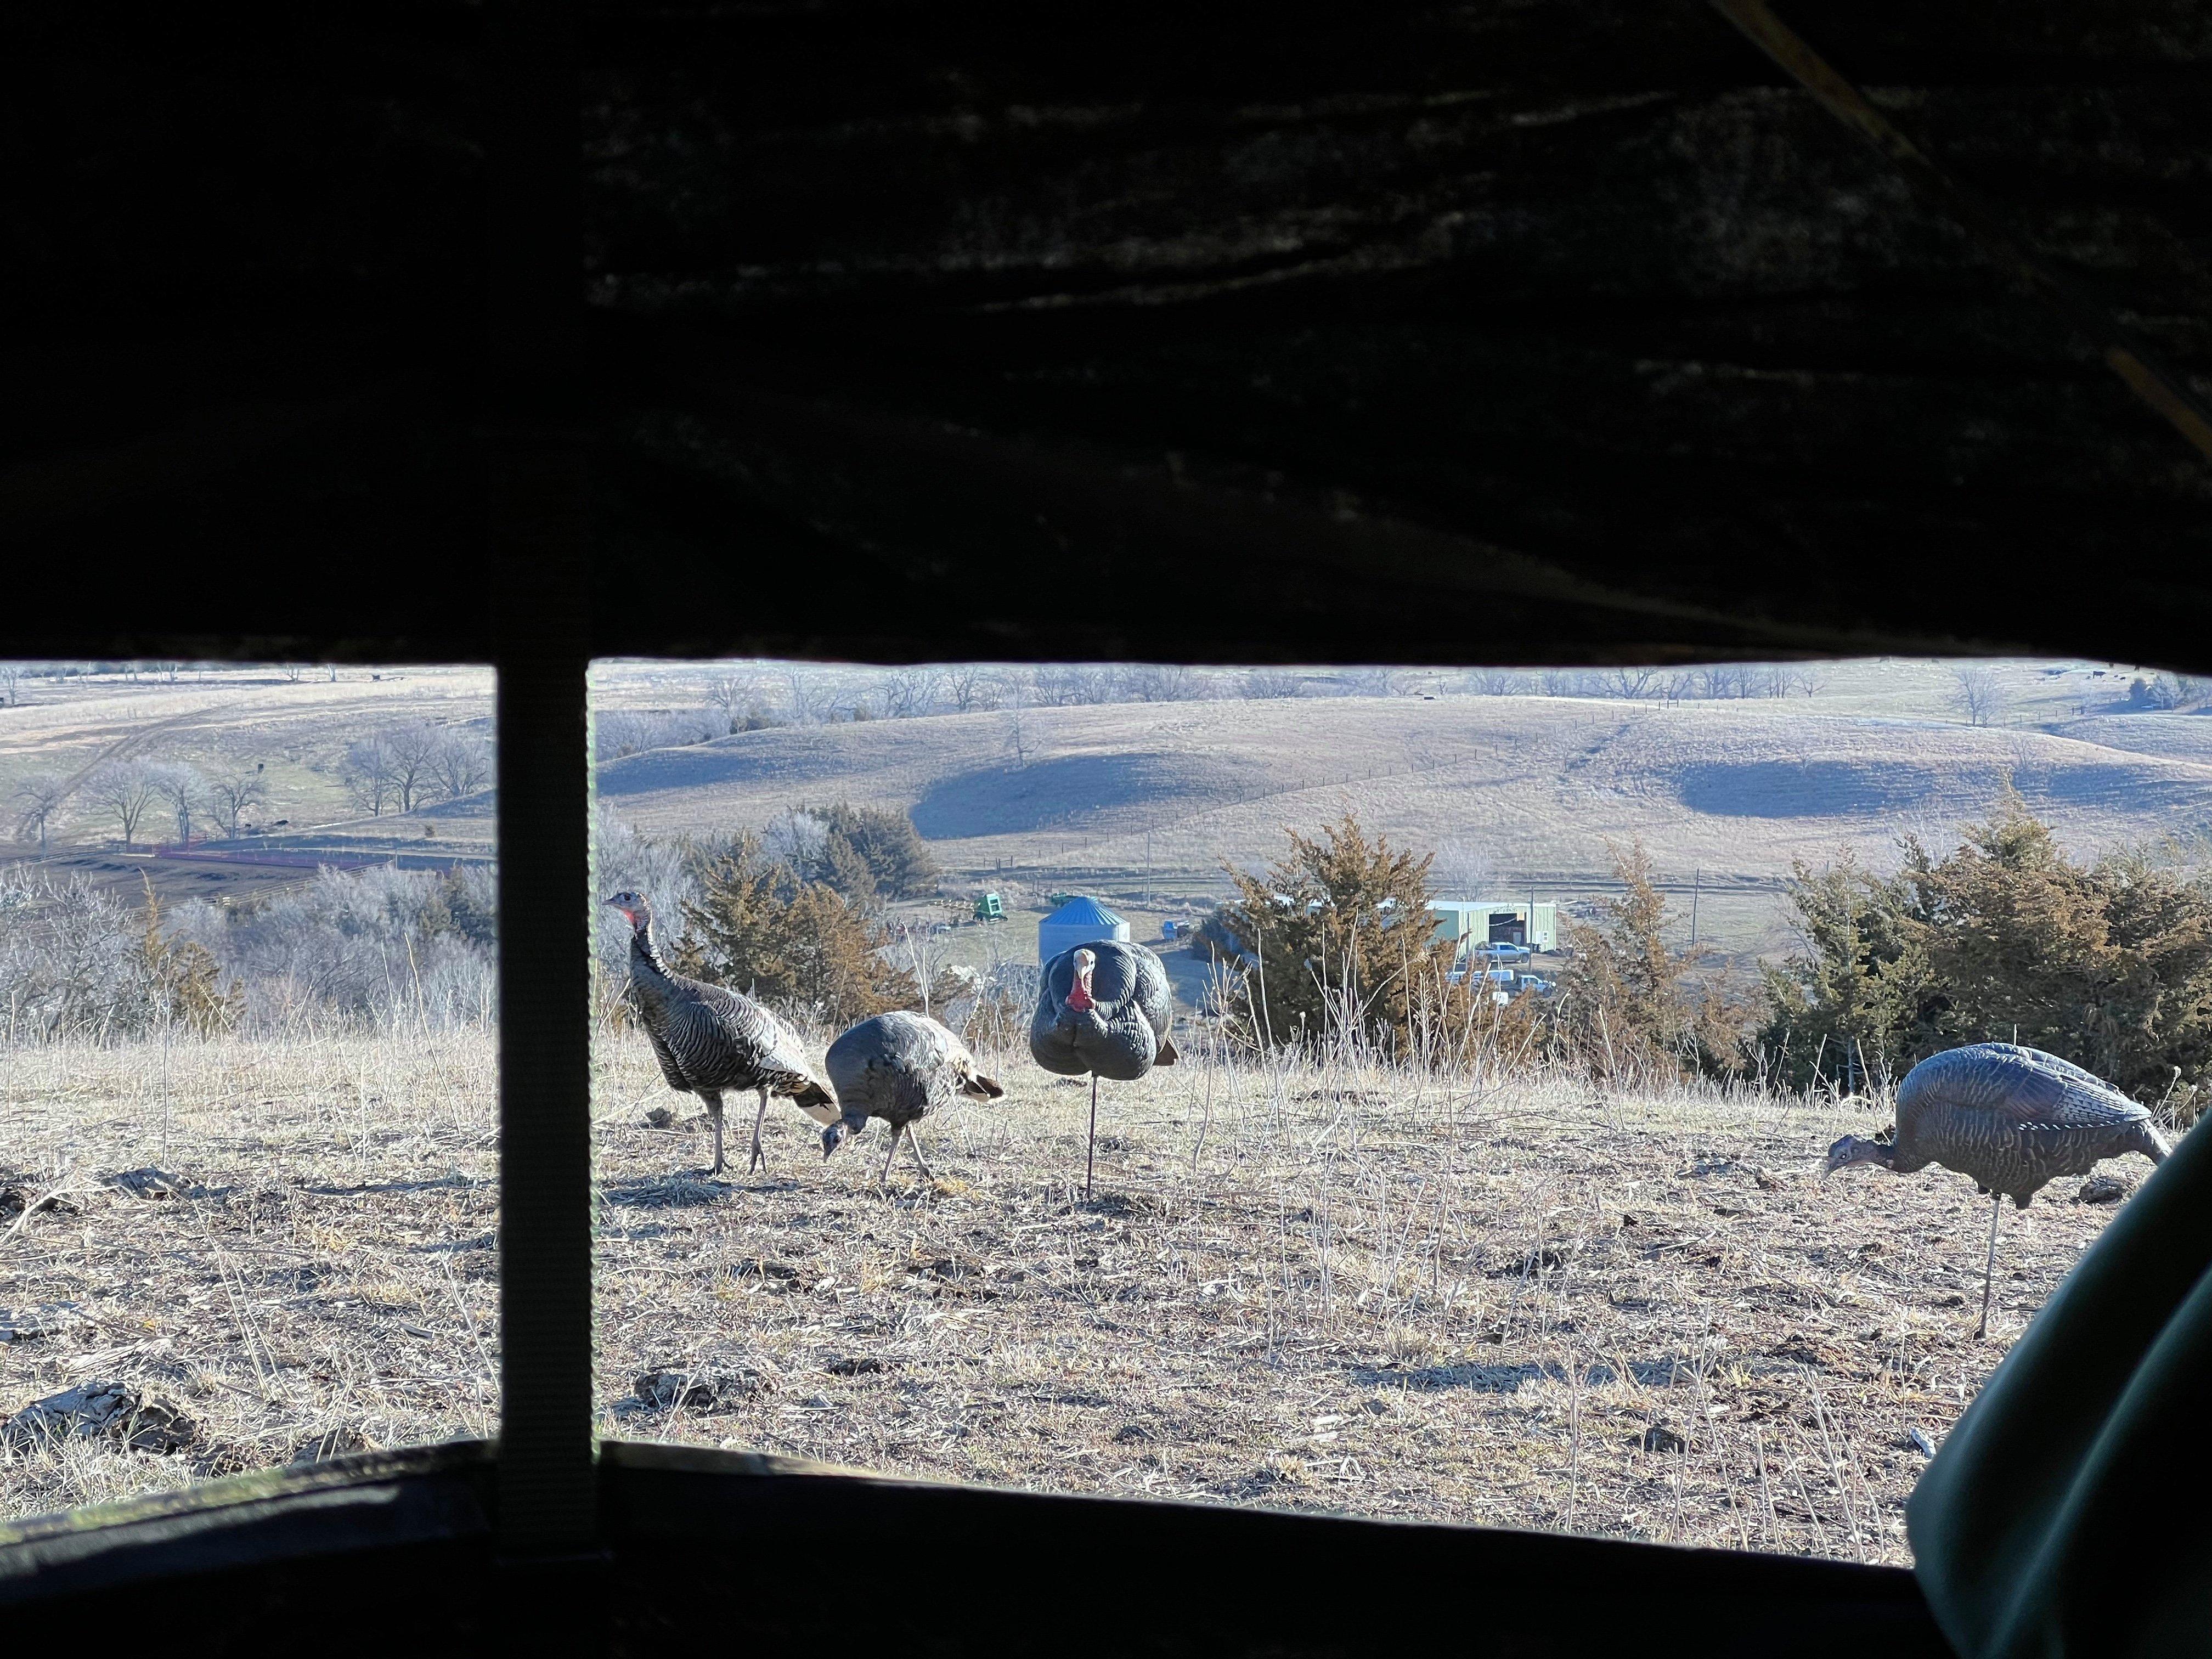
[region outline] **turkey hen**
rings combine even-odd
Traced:
[[[879,1182],[886,1183],[897,1145],[904,1138],[926,1180],[934,1180],[913,1126],[961,1094],[988,1100],[1004,1096],[1000,1084],[981,1072],[963,1042],[944,1025],[926,1015],[895,1011],[862,1020],[842,1034],[829,1048],[824,1064],[842,1113],[821,1133],[824,1157],[865,1128],[869,1118],[882,1118],[891,1128]]]
[[[1886,1140],[1845,1135],[1829,1147],[1825,1174],[1859,1163],[1876,1164],[1904,1175],[1935,1164],[1971,1176],[1993,1200],[1979,1336],[1986,1334],[1998,1218],[2005,1196],[2024,1210],[2039,1188],[2055,1178],[2087,1173],[2102,1160],[2138,1152],[2159,1164],[2171,1151],[2145,1108],[2079,1066],[2044,1051],[2009,1043],[1983,1043],[1934,1054],[1914,1066],[1897,1091],[1895,1137]]]
[[[629,977],[638,1011],[665,1078],[673,1090],[695,1094],[705,1103],[713,1126],[714,1154],[710,1176],[725,1170],[722,1093],[726,1091],[757,1091],[758,1097],[749,1173],[764,1161],[760,1133],[771,1094],[790,1098],[818,1123],[832,1123],[839,1113],[834,1092],[811,1060],[802,1039],[789,1024],[749,997],[672,972],[662,960],[653,934],[651,906],[642,895],[625,890],[607,900],[630,922]]]

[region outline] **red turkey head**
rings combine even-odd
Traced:
[[[1073,952],[1073,983],[1066,1000],[1067,1006],[1079,1011],[1091,1009],[1094,1005],[1091,981],[1097,962],[1095,952],[1087,948],[1079,947]]]
[[[641,894],[626,890],[611,896],[605,902],[621,913],[635,929],[650,916],[649,903]]]

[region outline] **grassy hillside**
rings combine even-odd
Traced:
[[[25,681],[21,704],[0,709],[0,813],[5,813],[15,786],[36,771],[78,776],[105,760],[127,758],[186,763],[210,772],[264,762],[270,795],[267,816],[290,819],[295,828],[347,821],[360,816],[338,782],[337,768],[348,744],[391,723],[418,719],[459,724],[488,736],[493,712],[494,674],[488,667],[407,667],[379,670],[343,667],[334,682],[315,669],[295,682],[266,669],[188,670],[174,684],[154,677]],[[115,833],[80,801],[61,816],[54,832],[72,842],[102,839]]]
[[[2086,666],[2004,665],[2014,717],[2050,715],[2049,726],[1967,726],[1942,707],[1948,670],[1838,664],[1820,695],[1776,701],[1657,702],[1535,696],[1343,697],[1029,709],[758,732],[623,758],[600,769],[599,796],[623,817],[656,833],[761,824],[794,802],[836,798],[908,810],[942,862],[969,884],[1094,887],[1118,896],[1220,891],[1219,866],[1272,860],[1284,836],[1351,809],[1396,839],[1449,850],[1445,883],[1571,898],[1601,889],[1611,844],[1640,837],[1681,896],[1699,885],[1701,934],[1741,951],[1781,943],[1774,889],[1795,857],[1822,861],[1846,847],[1881,860],[1908,830],[1940,842],[1986,811],[2008,783],[2080,850],[2154,838],[2212,822],[2212,720],[2195,714],[2101,713],[2126,680]]]
[[[1642,838],[1688,924],[1694,889],[1700,939],[1745,955],[1786,944],[1776,890],[1793,857],[1824,860],[1849,846],[1880,860],[1908,830],[1942,842],[2011,783],[2079,851],[2200,832],[2212,819],[2212,717],[2140,708],[2128,696],[2135,671],[2091,663],[1997,662],[1979,665],[1996,693],[1990,725],[1966,725],[1954,664],[1871,659],[1812,665],[1789,697],[1718,701],[1474,694],[1482,678],[1455,672],[1287,671],[1275,680],[1315,696],[1034,708],[793,725],[627,756],[600,767],[600,798],[641,830],[665,834],[760,825],[796,803],[836,799],[909,811],[959,890],[995,887],[1018,911],[999,948],[1024,955],[1046,892],[1081,886],[1128,908],[1143,931],[1224,890],[1220,866],[1265,863],[1280,854],[1284,832],[1354,810],[1397,839],[1441,850],[1441,884],[1469,896],[1486,888],[1582,903],[1606,889],[1609,843]],[[178,678],[26,680],[21,706],[0,708],[0,804],[33,770],[80,775],[106,757],[186,761],[209,770],[261,761],[294,846],[489,854],[496,842],[493,793],[374,820],[359,817],[337,777],[346,744],[384,726],[420,717],[489,732],[494,678],[486,668],[348,669],[337,679],[261,670],[186,671]],[[592,671],[595,707],[641,715],[719,702],[788,716],[795,702],[826,714],[884,703],[891,672],[862,665],[608,662]],[[90,850],[114,831],[80,804],[57,824],[58,840]],[[1218,693],[1253,688],[1237,671],[1217,670],[1191,683]],[[180,892],[230,880],[199,872]],[[136,866],[94,875],[137,881]]]

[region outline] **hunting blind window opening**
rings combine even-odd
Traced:
[[[497,1026],[498,848],[492,671],[470,666],[169,661],[0,663],[0,1516],[30,1516],[257,1468],[495,1432],[499,1414]]]
[[[1933,1047],[2015,1035],[1952,985],[1948,1021],[1854,994],[1836,975],[1909,933],[1923,977],[1973,971],[1932,932],[1931,894],[2009,915],[2035,902],[2034,881],[2121,884],[2113,860],[2163,830],[2195,684],[2090,663],[1896,661],[1566,671],[602,660],[592,671],[596,782],[593,1004],[599,1430],[986,1483],[1553,1528],[1871,1560],[1904,1559],[1903,1498],[1996,1354],[1973,1337],[1984,1214],[1957,1179],[1821,1178],[1830,1142],[1881,1131],[1911,1064]],[[2008,1234],[1996,1328],[2013,1335],[2108,1215],[2072,1186]],[[2149,1053],[2077,1056],[2134,1088],[2161,1061]],[[2192,894],[2193,853],[2170,848],[2154,878]],[[1139,1018],[1143,973],[1161,975],[1165,1021]],[[2090,760],[2130,787],[2085,796]],[[2027,850],[2011,886],[1989,868]],[[2019,1041],[2063,1048],[2057,1024]]]
[[[2145,1167],[2126,1149],[2054,1184],[1990,1244],[1988,1338],[1978,1340],[1987,1211],[1940,1167],[1897,1181],[1902,1080],[1927,1054],[2014,1041],[2088,1068],[2170,1136],[2198,1109],[2185,1030],[2084,1046],[2066,1019],[2068,971],[2185,994],[2204,849],[2171,829],[2207,805],[2195,681],[2094,662],[1900,660],[1560,671],[605,659],[588,672],[592,1372],[563,1379],[576,1323],[502,1341],[501,1279],[558,1313],[561,1267],[516,1251],[526,1194],[560,1225],[561,1182],[520,1166],[550,1116],[512,1079],[501,1150],[496,1076],[558,1047],[548,947],[496,957],[535,918],[499,902],[501,750],[524,716],[483,667],[19,664],[0,672],[0,778],[13,832],[1,864],[0,1507],[20,1516],[263,1466],[499,1431],[502,1374],[541,1387],[522,1418],[557,1453],[570,1405],[600,1439],[675,1441],[988,1484],[1539,1528],[1902,1562],[1901,1506],[1934,1445]],[[526,815],[508,867],[544,848]],[[500,976],[527,991],[501,1030]]]

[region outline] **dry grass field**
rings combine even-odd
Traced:
[[[2076,1202],[2072,1183],[2006,1222],[1991,1341],[1972,1340],[1985,1212],[1961,1176],[1815,1176],[1826,1141],[1875,1121],[1866,1109],[1746,1094],[1609,1095],[1559,1075],[1427,1081],[1380,1071],[1192,1062],[1103,1094],[1097,1196],[1079,1199],[1085,1090],[1000,1056],[1006,1099],[964,1108],[927,1131],[933,1184],[903,1163],[879,1190],[880,1126],[825,1164],[805,1119],[778,1104],[763,1176],[707,1181],[696,1127],[650,1127],[652,1108],[693,1105],[664,1090],[641,1038],[603,1043],[598,1120],[600,1429],[608,1435],[776,1450],[894,1471],[1041,1489],[1170,1497],[1905,1560],[1900,1507],[1925,1459],[1911,1434],[1936,1443],[2112,1210]],[[120,1381],[189,1419],[189,1444],[165,1455],[83,1442],[0,1452],[0,1515],[21,1515],[342,1449],[485,1432],[496,1417],[495,1159],[490,1038],[399,1034],[388,1039],[17,1050],[0,1078],[0,1416],[79,1383]]]

